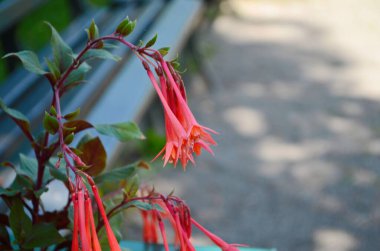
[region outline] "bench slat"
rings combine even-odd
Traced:
[[[47,109],[51,100],[51,93],[49,85],[44,78],[27,72],[21,68],[9,76],[6,82],[0,86],[0,97],[2,97],[7,105],[24,113],[30,120],[32,124],[33,132],[36,133],[40,130],[38,121],[42,118],[43,110]],[[149,7],[136,8],[135,4],[129,4],[123,8],[96,11],[91,10],[74,20],[62,36],[67,43],[73,47],[74,51],[79,51],[78,46],[82,47],[87,38],[84,30],[89,24],[91,18],[95,17],[99,24],[99,28],[105,32],[111,33],[116,25],[127,13],[131,16],[138,16],[141,11]],[[22,133],[12,122],[1,109],[0,111],[0,159],[6,159],[11,160],[17,158],[16,150],[27,150],[28,144],[22,135]],[[51,50],[48,46],[39,53],[40,58],[50,55]],[[92,84],[96,86],[100,83],[100,77],[91,79]],[[109,71],[116,65],[111,62],[105,61],[109,66]],[[136,33],[142,34],[145,31],[136,29]],[[76,108],[83,103],[79,103],[73,104]],[[81,99],[90,99],[91,97],[86,97],[82,96]],[[152,23],[153,16],[148,21]],[[72,98],[66,96],[66,100]],[[102,65],[98,65],[100,70]],[[74,91],[78,91],[79,87]]]
[[[0,14],[1,18],[0,27],[0,33],[2,33],[10,27],[15,23],[22,17],[44,3],[48,1],[46,0],[27,0],[29,1],[21,0],[15,0],[9,1],[9,0],[0,3]]]

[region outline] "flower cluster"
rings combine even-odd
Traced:
[[[198,123],[188,105],[184,85],[181,77],[169,62],[165,61],[159,52],[152,50],[151,54],[145,50],[143,52],[155,59],[155,63],[144,60],[142,61],[151,82],[159,97],[164,109],[166,136],[166,144],[156,157],[163,156],[165,166],[168,162],[176,165],[179,159],[184,169],[185,169],[189,160],[195,164],[193,153],[199,155],[203,147],[208,153],[214,154],[210,146],[217,145],[209,133],[218,134],[213,130],[203,126]],[[155,71],[159,81],[157,82],[156,78],[149,66],[151,64],[155,67]]]
[[[75,180],[75,186],[70,181],[70,190],[72,190],[71,197],[73,202],[74,212],[74,216],[72,240],[72,245],[71,250],[74,251],[101,251],[101,249],[94,220],[94,216],[92,208],[92,202],[90,194],[85,185],[81,176],[77,174]],[[109,222],[101,199],[97,187],[90,176],[86,176],[88,182],[91,187],[93,195],[98,208],[98,211],[104,224],[108,240],[110,251],[121,251],[120,247]]]
[[[147,196],[133,198],[136,200],[148,201],[151,205],[152,209],[148,211],[141,211],[143,222],[143,240],[147,243],[158,243],[157,227],[159,229],[165,249],[165,251],[169,251],[169,247],[167,237],[164,220],[167,220],[173,229],[175,236],[174,243],[183,251],[189,250],[194,251],[195,249],[190,240],[192,235],[192,226],[194,226],[202,232],[216,245],[221,248],[222,251],[238,251],[237,246],[245,246],[240,244],[230,244],[226,242],[219,237],[212,233],[192,218],[189,207],[185,203],[184,201],[177,197],[171,195],[166,197],[160,194],[152,192]]]

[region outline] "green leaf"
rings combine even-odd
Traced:
[[[63,168],[59,168],[51,167],[49,169],[51,176],[63,182],[66,182],[67,181],[67,177],[65,172],[64,172]]]
[[[65,170],[65,162],[62,158],[61,160],[59,168],[56,168],[55,166],[56,162],[57,164],[58,158],[51,158],[49,161],[49,169],[50,175],[56,179],[62,181],[64,184],[67,180],[67,178]]]
[[[64,72],[71,64],[73,61],[73,52],[71,48],[65,43],[59,34],[56,30],[50,23],[46,22],[50,28],[51,30],[51,45],[53,49],[54,62],[60,71],[60,72]]]
[[[154,204],[153,207],[158,211],[164,213],[166,213],[166,211],[158,204]]]
[[[0,99],[0,108],[9,116],[14,120],[15,120],[18,125],[23,129],[28,132],[30,132],[30,123],[28,119],[25,115],[18,111],[14,109],[10,108],[6,106],[1,98]]]
[[[48,191],[48,188],[46,187],[44,187],[38,190],[34,191],[34,195],[35,194],[37,198],[41,198],[39,197],[44,193]]]
[[[116,137],[119,141],[124,142],[126,142],[133,139],[145,139],[145,137],[140,130],[136,124],[132,122],[124,122],[126,123],[106,124],[100,125],[96,125],[94,126],[97,131],[102,134]]]
[[[158,49],[158,51],[162,56],[166,56],[168,53],[170,49],[170,47],[165,47]]]
[[[33,225],[32,229],[24,243],[23,247],[29,249],[39,247],[47,247],[56,244],[60,243],[65,240],[64,239],[59,233],[55,226],[51,224],[42,223],[42,224]]]
[[[14,56],[18,57],[21,61],[23,65],[24,68],[29,71],[37,74],[42,75],[46,74],[47,72],[43,70],[43,69],[36,54],[34,52],[26,50],[22,51],[14,53],[9,53],[2,57],[5,58],[6,58],[10,56]]]
[[[51,106],[50,111],[49,109],[49,113],[53,116],[57,116],[57,114],[56,110],[54,106]]]
[[[71,133],[64,138],[64,143],[67,145],[71,144],[74,139],[74,133]]]
[[[129,24],[130,21],[128,16],[120,22],[116,29],[116,33],[121,34],[122,30],[126,28],[125,27]]]
[[[61,73],[56,64],[52,61],[46,58],[45,57],[45,61],[48,67],[50,72],[54,75],[55,79],[58,79],[60,77]]]
[[[145,47],[148,48],[154,45],[157,39],[157,36],[159,35],[155,34],[155,36],[150,40],[146,43]]]
[[[31,231],[32,229],[32,223],[31,219],[27,216],[24,210],[21,200],[15,200],[11,208],[9,219],[10,226],[13,232],[15,238],[19,244],[23,244],[26,239]]]
[[[133,200],[135,201],[131,201],[122,206],[120,209],[121,210],[127,209],[131,207],[135,207],[142,210],[148,211],[153,209],[152,205],[146,202],[144,202],[137,200]]]
[[[92,21],[89,28],[87,29],[86,30],[86,31],[88,35],[89,40],[93,40],[99,37],[99,31],[97,26],[94,20],[92,20]]]
[[[38,168],[38,164],[36,159],[27,157],[26,155],[21,154],[19,155],[20,159],[20,165],[18,169],[17,167],[17,173],[28,177],[33,180],[35,180],[37,176]]]
[[[33,190],[33,183],[32,179],[27,176],[18,174],[9,188],[6,189],[11,190],[13,190],[18,191],[22,193],[26,193],[29,190]]]
[[[5,189],[4,188],[0,188],[0,195],[5,195],[11,197],[21,192],[20,191],[20,190],[13,189],[9,188]]]
[[[79,156],[81,159],[89,168],[84,171],[92,176],[96,176],[104,170],[106,166],[106,156],[107,158],[106,152],[102,143],[99,137],[95,137],[79,145],[78,148],[82,153]]]
[[[180,63],[177,61],[174,61],[170,62],[170,63],[176,71],[180,71]]]
[[[83,61],[89,60],[97,58],[104,59],[110,59],[116,61],[116,62],[121,60],[121,58],[117,56],[114,55],[108,51],[104,49],[90,49],[85,53],[81,59]]]
[[[73,112],[69,113],[65,115],[64,114],[64,119],[68,120],[72,120],[76,118],[80,113],[80,108],[78,108]]]
[[[132,33],[135,27],[137,22],[136,23],[136,19],[135,21],[131,21],[126,25],[122,28],[121,32],[118,32],[123,36],[127,36]]]
[[[43,119],[43,126],[47,132],[48,132],[53,135],[58,131],[59,125],[58,121],[56,117],[52,116],[47,112],[45,110],[45,115]]]
[[[134,176],[128,179],[126,183],[126,185],[124,189],[124,194],[128,197],[126,198],[131,198],[135,197],[136,194],[140,186],[140,180],[138,175],[134,175]]]
[[[66,85],[69,85],[77,83],[83,81],[86,73],[91,69],[91,66],[84,62],[75,70],[70,73],[65,82]]]
[[[112,183],[116,183],[127,180],[136,174],[137,169],[136,165],[138,164],[136,163],[118,168],[114,168],[108,171],[101,174],[94,178],[95,183],[108,182]]]
[[[20,154],[20,165],[16,169],[17,174],[16,179],[18,176],[20,180],[18,181],[20,185],[27,186],[30,182],[34,182],[36,180],[38,171],[38,164],[36,159],[25,156],[27,155]],[[43,176],[43,181],[45,182],[52,178],[49,172],[45,168]]]

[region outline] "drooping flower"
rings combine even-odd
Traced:
[[[100,214],[103,220],[105,228],[106,228],[106,232],[109,245],[111,251],[121,251],[120,247],[111,227],[111,226],[108,220],[107,215],[104,208],[98,191],[96,186],[95,185],[91,179],[91,181],[89,180],[95,199]]]
[[[184,169],[189,161],[195,163],[193,153],[200,155],[202,148],[213,154],[210,145],[217,145],[209,133],[217,133],[206,127],[200,125],[196,120],[187,103],[186,94],[182,80],[177,72],[165,61],[162,58],[159,62],[161,66],[155,69],[159,78],[160,86],[157,82],[155,77],[150,69],[148,64],[143,61],[143,64],[164,108],[166,135],[166,144],[163,149],[159,152],[155,159],[163,154],[164,166],[169,162],[176,165],[179,159]]]
[[[165,251],[169,251],[169,248],[167,238],[165,227],[165,226],[160,215],[159,214],[155,209],[154,212],[157,216],[159,228],[161,233],[162,238],[165,250]]]
[[[144,211],[143,215],[144,221],[147,219],[149,214],[156,216],[156,220],[149,223],[153,223],[159,227],[164,245],[165,251],[169,251],[169,248],[167,239],[165,226],[163,220],[166,219],[171,223],[175,236],[174,244],[178,246],[179,250],[184,251],[196,251],[192,243],[191,244],[192,226],[193,225],[198,228],[202,232],[223,251],[239,251],[238,247],[247,245],[237,244],[232,244],[228,243],[205,228],[192,218],[189,208],[183,200],[178,197],[171,195],[166,197],[153,191],[146,196],[139,198],[133,198],[146,202],[148,200],[152,207],[151,211]],[[148,231],[148,228],[143,227]]]
[[[79,243],[78,239],[79,229],[78,230],[79,221],[78,200],[75,192],[74,194],[73,192],[72,197],[73,204],[74,210],[74,215],[73,228],[72,239],[72,243],[71,250],[74,251],[78,251],[79,249]]]
[[[200,230],[215,244],[223,250],[221,251],[239,251],[238,246],[245,246],[247,245],[237,244],[230,244],[226,242],[222,239],[209,231],[192,218],[191,217],[191,222]]]
[[[92,249],[94,251],[101,251],[101,248],[99,240],[97,234],[94,220],[93,216],[93,212],[91,202],[91,200],[88,195],[85,202],[86,214],[86,223],[88,230],[87,228],[88,239],[92,240],[91,241]]]
[[[157,222],[157,217],[153,210],[148,211],[142,210],[141,209],[141,213],[143,221],[143,240],[146,244],[147,243],[157,244],[158,242],[157,232],[156,229],[158,221]]]
[[[101,251],[100,243],[97,234],[92,207],[91,198],[86,186],[84,185],[81,177],[76,177],[76,183],[75,188],[70,188],[75,190],[72,194],[72,198],[74,209],[74,222],[71,251]],[[103,205],[96,187],[93,181],[88,177],[100,215],[103,221],[105,227],[109,245],[111,251],[121,251],[120,247],[108,221]]]

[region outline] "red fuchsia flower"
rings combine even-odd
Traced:
[[[164,211],[164,213],[161,213],[162,216],[169,219],[175,233],[175,243],[179,245],[180,249],[183,251],[189,250],[190,251],[195,251],[194,247],[190,241],[191,235],[191,230],[190,211],[186,204],[180,199],[176,197],[172,196],[166,198],[160,195],[160,201],[154,202],[161,207]],[[166,233],[164,227],[160,225],[160,230],[162,235],[164,239],[164,245],[166,241]],[[162,225],[164,224],[159,221]],[[155,212],[158,213],[156,209]]]
[[[107,236],[109,245],[111,251],[121,251],[120,247],[111,227],[111,226],[108,220],[107,215],[104,208],[98,191],[93,180],[88,177],[88,180],[91,186],[98,208],[100,214],[103,220],[106,231]]]
[[[72,242],[72,246],[71,250],[76,251],[101,251],[100,243],[98,238],[95,224],[93,214],[91,199],[88,191],[84,185],[81,177],[77,177],[76,180],[75,192],[72,193],[72,198],[74,209],[74,221]],[[96,187],[92,180],[88,175],[88,179],[90,184],[98,207],[99,213],[104,223],[109,245],[111,251],[121,251],[120,247],[108,221],[103,205]]]
[[[71,250],[74,251],[78,251],[79,249],[78,235],[79,233],[78,224],[79,226],[79,214],[78,201],[76,193],[73,193],[72,196],[73,205],[74,209],[74,215],[73,228],[72,241],[72,245]]]
[[[165,250],[165,251],[169,251],[169,248],[167,238],[165,227],[165,226],[160,215],[159,214],[156,210],[153,210],[157,217],[158,221],[159,228],[161,233],[162,238]]]
[[[165,227],[163,219],[168,219],[170,222],[175,234],[175,239],[174,243],[178,245],[181,251],[196,251],[190,240],[192,233],[192,225],[194,225],[200,230],[223,251],[239,251],[238,247],[247,245],[235,244],[229,244],[222,239],[205,228],[192,218],[190,213],[190,209],[183,200],[175,196],[169,195],[171,196],[166,197],[158,193],[152,192],[146,196],[133,198],[134,200],[149,201],[153,209],[150,211],[144,211],[142,215],[145,223],[149,222],[143,230],[149,232],[144,235],[144,240],[148,240],[148,237],[151,233],[151,224],[158,225],[160,230],[165,249],[165,251],[169,251],[169,250]],[[149,221],[149,215],[156,215],[155,220]],[[156,209],[160,207],[160,211]]]
[[[226,242],[219,237],[209,231],[192,218],[191,217],[191,222],[200,230],[212,241],[219,247],[223,250],[221,251],[238,251],[240,250],[236,247],[239,246],[245,246],[247,245],[237,244],[230,244]]]
[[[158,244],[158,238],[156,228],[158,222],[157,217],[157,216],[153,210],[148,211],[142,210],[141,209],[141,213],[143,221],[143,241],[146,243]]]
[[[187,103],[186,95],[182,80],[178,73],[166,62],[161,58],[159,61],[160,66],[156,68],[157,75],[159,76],[160,86],[157,82],[147,63],[143,61],[143,64],[164,108],[166,135],[166,145],[158,154],[155,159],[162,155],[164,160],[164,166],[169,162],[176,165],[179,159],[184,169],[185,169],[189,160],[195,164],[193,153],[197,155],[201,153],[202,148],[213,154],[210,145],[216,145],[216,142],[211,138],[210,132],[216,134],[213,130],[200,125],[196,120]]]
[[[91,241],[92,249],[94,251],[101,251],[101,248],[100,243],[97,234],[94,220],[92,208],[91,201],[88,195],[87,195],[85,207],[86,211],[86,219],[87,231],[88,239],[92,240]]]

